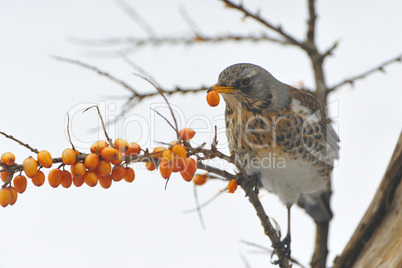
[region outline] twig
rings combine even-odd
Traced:
[[[101,70],[95,67],[85,63],[79,61],[61,57],[57,56],[52,56],[53,58],[57,60],[74,64],[91,70],[99,74],[100,75],[104,76],[116,83],[122,86],[128,90],[134,95],[136,96],[140,96],[142,95],[137,92],[130,86],[126,83],[116,78],[108,73]]]
[[[178,126],[176,118],[169,102],[164,94],[164,93],[161,88],[160,88],[156,85],[150,80],[147,78],[143,76],[138,74],[133,74],[142,78],[151,84],[159,93],[163,98],[168,106],[169,109],[172,117],[174,121],[175,125],[174,129],[175,129],[177,136],[178,137],[179,137]]]
[[[180,13],[182,17],[192,31],[196,36],[196,37],[200,36],[201,30],[200,28],[191,17],[188,13],[184,6],[181,6],[180,11]]]
[[[5,133],[0,131],[0,135],[1,134],[7,138],[8,138],[16,142],[25,147],[34,153],[38,154],[39,152],[39,150],[33,148],[29,145],[27,143],[23,143],[23,142],[15,138],[11,135],[9,135]]]
[[[147,77],[151,80],[159,87],[162,87],[156,81],[156,79],[148,72],[125,55],[126,54],[120,53],[123,60],[127,63],[132,67],[142,74],[143,76]]]
[[[152,110],[165,120],[175,131],[176,129],[175,128],[166,117],[161,114],[157,111],[155,109],[151,108],[151,110]]]
[[[353,86],[354,83],[358,80],[360,80],[364,78],[369,75],[378,71],[384,72],[384,68],[389,65],[396,62],[402,62],[402,54],[400,55],[398,55],[398,56],[386,61],[383,63],[369,70],[357,75],[347,79],[335,85],[328,89],[328,92],[331,92],[347,84],[351,84]]]
[[[308,49],[305,44],[299,41],[294,37],[283,30],[281,26],[274,26],[273,24],[259,16],[259,14],[257,13],[252,13],[244,8],[243,3],[237,4],[229,0],[222,0],[228,7],[233,8],[240,11],[241,12],[246,16],[244,17],[249,17],[257,21],[265,26],[270,29],[284,37],[287,41],[288,44],[294,45],[298,46],[304,50]]]
[[[197,185],[194,184],[194,196],[196,204],[196,210],[200,221],[201,227],[202,225],[203,230],[206,230],[206,228],[201,211],[201,207],[200,206],[198,197],[197,192]]]
[[[68,138],[73,150],[75,151],[75,147],[73,143],[72,142],[69,129],[70,119],[68,112],[67,115],[67,130]]]
[[[197,207],[192,209],[184,210],[183,213],[191,213],[197,211],[199,210],[197,209],[201,209],[205,207],[211,203],[223,193],[227,190],[227,187],[224,188],[220,190],[213,196],[209,199],[200,205],[197,205]]]
[[[134,8],[127,3],[126,1],[122,0],[115,0],[115,1],[120,8],[127,14],[129,18],[140,26],[144,31],[145,32],[150,35],[153,36],[155,35],[155,32],[150,24],[136,12]]]
[[[233,34],[219,35],[216,36],[197,33],[199,35],[191,36],[184,36],[175,37],[167,36],[159,37],[141,38],[133,37],[113,38],[98,40],[91,40],[79,38],[74,38],[75,42],[85,45],[95,47],[95,46],[100,47],[128,44],[131,46],[127,49],[121,50],[118,51],[121,52],[128,53],[130,49],[135,48],[146,46],[173,45],[192,45],[196,42],[211,43],[216,43],[238,41],[246,41],[257,42],[266,41],[276,43],[283,45],[296,45],[287,41],[271,37],[264,33],[257,35],[252,34],[240,35]],[[115,52],[111,54],[114,56],[117,54]]]
[[[106,129],[99,107],[96,105],[92,106],[91,106],[87,108],[83,111],[83,113],[89,110],[89,109],[96,108],[98,112],[99,117],[101,121],[104,133],[107,140],[110,146],[113,147],[113,142],[109,137],[107,132]]]

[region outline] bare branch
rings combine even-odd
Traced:
[[[172,129],[177,130],[175,128],[170,122],[167,118],[160,113],[154,109],[151,109],[155,112],[169,124],[172,128]]]
[[[220,190],[213,196],[202,204],[201,204],[197,207],[193,209],[189,209],[182,212],[186,213],[190,213],[198,210],[203,208],[209,204],[213,201],[223,193],[227,190],[227,187],[224,188]]]
[[[83,111],[83,113],[89,110],[89,109],[96,108],[98,112],[99,117],[101,121],[102,126],[105,136],[107,140],[107,141],[111,147],[115,147],[113,146],[113,142],[108,135],[103,119],[103,118],[100,111],[99,107],[96,105],[92,106],[91,106],[87,108]]]
[[[122,86],[128,90],[135,96],[141,97],[141,94],[137,93],[133,88],[126,83],[113,76],[108,73],[101,70],[95,67],[85,63],[79,61],[61,57],[57,56],[52,56],[53,58],[57,60],[74,64],[91,70],[99,74],[100,75],[104,76],[116,83]]]
[[[307,48],[305,44],[299,41],[294,37],[283,30],[281,26],[275,26],[270,22],[262,18],[258,13],[258,12],[254,14],[247,10],[243,7],[243,4],[237,4],[229,0],[222,0],[226,5],[228,7],[233,8],[240,11],[241,12],[246,16],[244,17],[249,17],[257,21],[265,26],[270,29],[284,37],[287,43],[290,44],[298,46],[303,49],[306,50]]]
[[[194,196],[196,204],[196,210],[199,217],[201,226],[202,226],[203,230],[206,230],[206,228],[201,211],[201,207],[200,206],[198,197],[197,192],[197,185],[194,184]]]
[[[194,34],[195,36],[199,36],[201,32],[201,29],[195,22],[188,13],[184,6],[183,5],[180,9],[180,13],[182,17],[189,27]]]
[[[68,112],[67,115],[67,130],[68,138],[73,150],[75,151],[75,147],[74,144],[73,144],[71,139],[69,127],[70,123],[70,118]]]
[[[156,79],[148,72],[140,66],[137,64],[132,60],[122,53],[121,54],[121,55],[124,61],[129,64],[129,65],[135,69],[144,76],[149,78],[149,79],[153,81],[153,83],[159,87],[162,87],[156,81]]]
[[[24,143],[21,141],[15,138],[11,135],[9,135],[5,133],[0,131],[0,135],[1,134],[7,138],[8,138],[16,142],[24,147],[25,147],[34,153],[38,154],[40,150],[32,148],[31,146],[26,143]]]
[[[393,63],[398,62],[402,62],[402,54],[399,55],[369,70],[357,75],[347,79],[339,83],[328,89],[328,92],[331,92],[347,84],[353,85],[356,81],[366,78],[367,76],[379,71],[384,72],[384,68]]]
[[[125,12],[131,20],[141,27],[144,31],[146,33],[154,37],[155,33],[155,32],[151,25],[142,17],[136,11],[133,7],[129,5],[126,1],[122,0],[115,0],[116,4],[121,8],[121,10]]]
[[[169,102],[163,92],[161,88],[160,88],[150,80],[147,78],[141,75],[137,74],[134,74],[142,78],[151,84],[159,93],[163,98],[168,106],[169,109],[172,117],[175,124],[174,129],[176,131],[177,137],[179,137],[178,126],[176,118]]]
[[[82,45],[91,46],[98,46],[102,47],[107,46],[129,45],[129,48],[119,49],[120,52],[128,53],[133,48],[137,48],[145,46],[175,45],[193,45],[198,42],[209,43],[216,43],[238,41],[247,41],[256,42],[267,41],[277,43],[284,45],[296,45],[289,42],[285,39],[281,39],[270,37],[264,33],[257,35],[250,34],[248,35],[242,35],[230,34],[214,36],[197,33],[193,35],[182,37],[184,36],[175,37],[169,36],[161,37],[139,38],[135,37],[119,38],[113,38],[98,40],[91,40],[80,38],[74,38],[74,41]],[[117,53],[113,53],[114,56]]]
[[[132,87],[126,83],[119,79],[113,76],[108,73],[88,64],[79,61],[61,57],[52,56],[57,60],[70,63],[75,64],[95,72],[107,78],[113,82],[129,90],[133,94],[127,100],[123,107],[125,107],[121,115],[123,115],[140,101],[146,98],[153,97],[161,94],[159,91],[155,92],[142,94],[138,92]],[[160,89],[164,95],[172,95],[178,93],[184,94],[191,93],[196,93],[207,90],[208,86],[202,86],[198,88],[192,88],[186,89],[176,86],[175,88],[168,90],[163,90],[156,86]],[[138,66],[137,67],[138,70],[143,73],[147,73],[143,69]],[[132,61],[131,64],[135,64]]]

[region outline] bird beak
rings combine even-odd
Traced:
[[[231,87],[222,86],[218,84],[216,84],[212,86],[208,89],[208,91],[206,92],[215,91],[218,93],[228,93],[233,90],[235,90],[235,88]]]

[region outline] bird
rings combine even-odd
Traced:
[[[234,154],[236,166],[244,169],[258,189],[259,182],[267,190],[277,195],[282,203],[287,207],[288,217],[287,234],[281,245],[287,244],[290,257],[290,209],[294,203],[299,203],[316,222],[328,221],[333,216],[326,195],[329,185],[330,175],[334,167],[334,162],[339,156],[339,138],[330,123],[325,113],[325,108],[308,92],[300,90],[281,82],[262,67],[249,63],[240,63],[229,66],[221,72],[218,78],[218,83],[209,88],[207,92],[214,91],[221,94],[226,104],[225,115],[226,133],[229,143],[230,152]]]

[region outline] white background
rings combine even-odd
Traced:
[[[61,188],[54,189],[47,185],[37,188],[30,183],[15,205],[0,210],[0,267],[240,267],[245,267],[243,256],[252,267],[269,267],[269,256],[239,241],[244,240],[270,247],[270,243],[243,192],[224,194],[202,211],[207,228],[202,230],[197,214],[184,214],[182,210],[194,208],[193,185],[183,181],[179,175],[173,175],[165,192],[165,181],[157,174],[149,174],[142,165],[135,165],[136,179],[132,184],[121,182],[104,191],[101,187]],[[83,114],[78,110],[97,103],[104,108],[105,118],[112,119],[118,115],[128,91],[118,85],[83,68],[54,60],[51,54],[76,59],[98,67],[125,81],[142,92],[151,92],[153,88],[131,73],[136,72],[116,53],[120,47],[94,47],[78,42],[77,38],[99,39],[116,37],[147,36],[113,1],[17,1],[0,1],[0,130],[12,135],[38,149],[46,149],[56,158],[69,145],[65,132],[67,111],[72,118],[73,141],[81,151],[88,151],[91,142],[104,137],[91,129],[98,127],[97,114],[93,111]],[[330,114],[341,139],[340,161],[333,174],[333,208],[335,216],[332,222],[329,245],[329,263],[341,252],[370,202],[386,168],[401,130],[402,116],[401,93],[402,65],[394,64],[386,68],[387,74],[378,73],[356,83],[354,88],[346,86],[331,95]],[[150,73],[167,90],[177,85],[186,88],[194,88],[215,83],[221,70],[233,63],[250,62],[263,66],[281,81],[294,85],[301,82],[308,87],[313,87],[313,77],[308,58],[297,49],[268,43],[237,42],[233,43],[205,44],[151,47],[131,49],[126,55]],[[401,53],[402,1],[343,1],[318,1],[317,39],[322,51],[339,39],[339,47],[325,65],[329,85],[369,69]],[[129,1],[161,36],[178,36],[192,33],[179,11],[184,8],[205,34],[246,33],[261,33],[265,28],[249,19],[242,22],[240,12],[225,8],[220,1]],[[120,122],[119,127],[108,130],[111,136],[140,142],[144,147],[155,146],[155,141],[171,142],[175,134],[164,121],[157,118],[149,108],[163,106],[157,110],[168,116],[160,96],[137,104]],[[170,102],[181,110],[180,127],[190,126],[198,131],[193,144],[212,140],[212,126],[217,124],[220,130],[221,147],[225,150],[226,137],[222,134],[224,103],[213,109],[205,102],[205,93],[169,96]],[[260,9],[263,16],[302,40],[306,30],[307,10],[305,1],[288,1],[245,1],[246,7],[253,11]],[[306,265],[310,262],[314,240],[314,224],[299,207],[292,210],[292,255]],[[268,214],[286,230],[286,210],[274,195],[263,192],[261,200]],[[32,153],[10,140],[0,137],[0,152],[13,151],[19,164]],[[226,186],[224,182],[210,181],[198,191],[200,200],[204,201]]]

